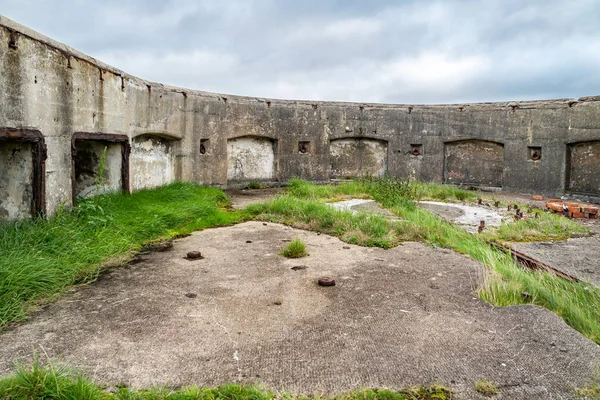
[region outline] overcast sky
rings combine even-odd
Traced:
[[[600,94],[600,0],[405,0],[148,0],[128,1],[122,0],[54,1],[0,0],[0,13],[18,22],[141,78],[188,88],[234,94],[280,98],[403,103],[443,103],[558,98]]]

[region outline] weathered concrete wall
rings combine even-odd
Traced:
[[[600,96],[546,101],[467,104],[459,105],[396,105],[278,100],[235,96],[170,87],[136,78],[0,16],[0,128],[29,128],[41,131],[48,149],[45,167],[46,208],[51,214],[63,201],[72,199],[71,147],[73,135],[78,132],[126,135],[133,148],[129,177],[132,190],[157,184],[158,179],[136,148],[135,138],[141,135],[153,135],[168,140],[171,154],[170,175],[159,177],[166,182],[172,179],[222,186],[243,178],[228,173],[229,155],[228,143],[240,137],[264,138],[276,144],[272,173],[245,180],[263,179],[283,182],[295,176],[317,181],[328,181],[332,173],[331,156],[339,139],[360,141],[366,138],[387,143],[387,150],[376,150],[389,175],[438,182],[444,182],[445,149],[448,143],[475,140],[495,142],[504,146],[502,186],[505,190],[560,195],[566,190],[581,191],[600,199],[600,190],[593,184],[578,184],[578,167],[570,161],[572,144],[600,140]],[[164,143],[155,140],[147,150],[168,165],[167,158],[160,156]],[[599,152],[593,152],[586,165],[600,165]],[[541,149],[541,159],[532,160],[532,149]],[[308,152],[300,152],[300,142],[308,144]],[[493,182],[497,179],[490,175],[479,180]],[[482,160],[472,159],[473,171]]]
[[[576,192],[592,194],[600,193],[600,141],[593,141],[574,144],[570,146],[569,151],[568,189]]]
[[[502,187],[504,171],[504,146],[498,143],[478,140],[467,140],[454,142],[446,143],[445,148],[444,177],[446,183],[465,185],[477,185],[493,187]]]
[[[131,154],[130,156],[131,170],[135,172],[131,175],[132,189],[137,190],[156,187],[170,183],[174,181],[173,154],[171,143],[167,140],[159,137],[148,135],[143,135],[137,137],[132,140]]]
[[[367,176],[374,177],[380,177],[384,176],[387,170],[387,161],[388,149],[387,142],[379,140],[355,138],[332,140],[330,144],[331,168],[331,178],[338,179],[343,179],[349,177]]]
[[[227,177],[228,181],[254,181],[258,180],[267,181],[271,181],[275,179],[276,175],[276,142],[268,138],[256,137],[241,137],[228,140],[227,145]]]
[[[0,142],[0,220],[5,219],[11,219],[30,216],[32,211],[33,191],[32,184],[33,174],[32,145],[28,143],[4,142]]]

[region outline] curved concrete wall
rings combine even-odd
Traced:
[[[4,18],[0,19],[0,143],[19,143],[32,132],[41,132],[47,152],[37,151],[37,158],[46,156],[43,175],[45,191],[33,201],[31,209],[45,208],[50,213],[64,202],[70,203],[73,193],[73,156],[74,136],[107,145],[106,134],[125,138],[120,154],[126,159],[133,145],[132,162],[121,160],[124,173],[123,187],[131,190],[156,185],[155,167],[143,165],[146,159],[173,169],[159,179],[166,181],[175,179],[225,187],[228,182],[228,144],[240,137],[263,138],[273,145],[273,172],[257,177],[280,182],[296,176],[316,181],[328,181],[332,175],[331,142],[356,139],[358,144],[364,138],[385,144],[386,158],[380,161],[388,174],[400,177],[410,176],[425,181],[443,182],[446,175],[446,144],[461,141],[485,141],[499,143],[503,149],[501,180],[491,178],[492,183],[500,181],[503,189],[556,195],[570,189],[595,198],[599,197],[600,156],[597,151],[600,138],[600,96],[562,100],[451,105],[397,105],[277,100],[216,94],[166,86],[134,77]],[[143,143],[144,155],[134,138],[142,135],[161,139]],[[589,142],[585,163],[581,160],[578,143]],[[477,162],[481,157],[463,148],[460,156]],[[540,150],[541,158],[533,161],[531,153]],[[381,153],[380,146],[369,155]],[[265,141],[254,140],[262,148]],[[574,162],[574,174],[569,172]],[[153,151],[153,145],[162,147]]]

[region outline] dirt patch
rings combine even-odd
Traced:
[[[0,374],[9,373],[15,360],[28,360],[34,351],[84,368],[97,380],[112,387],[122,381],[134,387],[195,384],[215,385],[227,382],[259,382],[267,386],[303,393],[336,393],[364,386],[398,388],[441,381],[457,391],[459,399],[478,398],[473,382],[489,378],[501,388],[500,398],[519,399],[569,397],[572,387],[585,385],[600,361],[600,347],[566,325],[556,314],[537,306],[493,307],[474,297],[472,292],[480,283],[483,270],[480,264],[450,251],[410,243],[388,250],[348,245],[332,237],[261,222],[249,222],[235,226],[202,231],[174,242],[172,251],[149,253],[141,263],[110,272],[93,285],[77,289],[26,324],[4,333],[0,341]],[[278,255],[287,239],[301,238],[311,253],[301,264]],[[191,262],[181,258],[194,249],[202,252],[206,259]],[[335,287],[319,287],[316,279],[328,275],[336,280]]]
[[[280,194],[284,194],[285,188],[266,188],[264,189],[245,189],[241,190],[231,189],[225,191],[234,209],[242,209],[248,206],[248,205],[267,201],[271,200]]]

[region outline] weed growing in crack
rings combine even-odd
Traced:
[[[488,397],[496,395],[499,391],[497,387],[492,381],[486,380],[480,380],[482,381],[477,381],[475,384],[475,390],[483,395]]]

